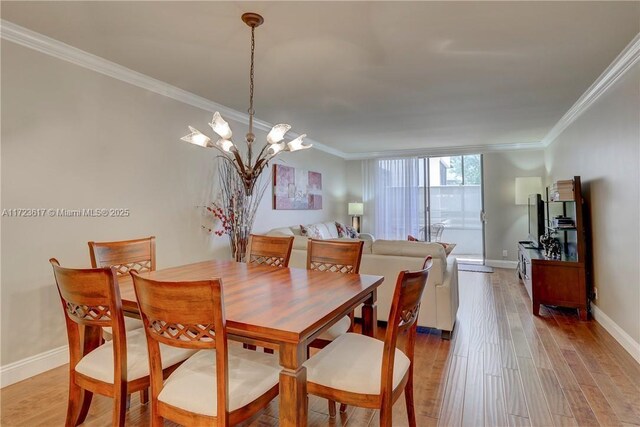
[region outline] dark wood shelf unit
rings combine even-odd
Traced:
[[[574,308],[578,309],[578,313],[581,320],[587,320],[589,315],[589,302],[591,294],[589,283],[589,264],[587,247],[589,240],[588,229],[585,225],[585,216],[586,208],[582,193],[581,181],[579,176],[575,176],[573,180],[574,192],[574,200],[550,201],[548,187],[546,191],[545,204],[545,222],[547,230],[555,230],[562,246],[561,259],[551,259],[546,257],[541,249],[534,248],[523,243],[519,243],[519,263],[518,272],[533,303],[533,315],[539,315],[539,309],[541,304]],[[572,218],[575,223],[575,227],[551,227],[551,219],[556,215],[561,215]]]

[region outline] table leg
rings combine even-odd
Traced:
[[[372,337],[377,337],[377,307],[376,302],[377,298],[377,294],[376,290],[373,290],[369,297],[365,302],[362,308],[363,323],[363,327],[362,334]]]
[[[282,368],[280,375],[279,394],[280,398],[279,417],[279,426],[305,427],[307,423],[308,403],[306,377],[306,368],[302,365],[305,361],[307,357],[306,345],[303,343],[296,344],[282,344],[280,347],[280,364]]]

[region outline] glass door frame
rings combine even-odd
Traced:
[[[424,205],[425,241],[431,241],[431,196],[430,159],[434,158],[449,157],[461,157],[461,163],[462,181],[460,185],[464,186],[465,178],[464,157],[468,155],[475,155],[473,154],[458,154],[454,155],[433,155],[421,156],[420,160],[424,162]],[[481,208],[479,213],[480,217],[482,242],[482,258],[480,261],[481,265],[485,265],[486,261],[486,231],[485,208],[485,197],[484,157],[482,153],[478,153],[480,166],[480,206]]]

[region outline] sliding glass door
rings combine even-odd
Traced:
[[[482,181],[482,155],[471,155],[449,156],[422,158],[420,171],[422,176],[420,180],[422,192],[420,199],[420,236],[423,240],[456,243],[455,255],[460,261],[484,263],[484,231]]]
[[[399,158],[391,159],[373,159],[365,162],[363,172],[366,231],[373,232],[377,239],[405,240],[411,236],[421,240],[455,243],[456,247],[453,256],[466,262],[484,262],[484,223],[482,219],[483,206],[482,185],[482,156],[478,154],[456,156]]]

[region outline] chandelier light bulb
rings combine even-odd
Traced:
[[[215,133],[219,135],[222,139],[226,140],[230,140],[232,136],[232,132],[229,125],[221,116],[219,112],[215,112],[212,119],[212,123],[208,123]]]
[[[287,124],[277,124],[272,128],[267,136],[267,142],[270,144],[276,144],[283,140],[285,135],[291,128],[291,126]]]
[[[233,142],[227,139],[221,139],[216,142],[216,143],[222,150],[226,152],[230,152],[232,147],[234,147],[234,146]]]
[[[191,126],[188,126],[191,133],[181,138],[181,140],[203,147],[207,147],[211,141],[210,138],[203,134],[199,131]]]
[[[280,143],[272,144],[269,148],[271,155],[274,156],[285,149],[286,144],[283,142]]]
[[[313,146],[311,145],[305,145],[303,144],[303,140],[306,136],[306,134],[302,134],[287,144],[290,152],[291,151],[292,152],[310,148]]]

